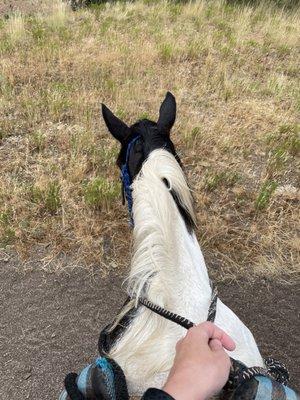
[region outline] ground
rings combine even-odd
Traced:
[[[0,367],[2,382],[0,389],[0,398],[14,400],[21,399],[40,400],[52,400],[58,397],[65,374],[71,371],[78,371],[97,355],[97,341],[101,328],[110,321],[126,297],[121,287],[122,277],[114,272],[103,278],[99,273],[99,269],[87,270],[75,268],[58,274],[42,271],[37,264],[32,270],[22,270],[16,258],[12,257],[6,261],[0,261],[0,292],[1,336],[0,349],[2,360]],[[279,283],[271,280],[261,279],[251,283],[246,281],[218,285],[220,296],[247,324],[254,334],[264,356],[272,356],[286,363],[291,373],[291,383],[300,390],[299,381],[300,367],[299,362],[300,352],[298,331],[299,321],[299,286],[292,283]]]

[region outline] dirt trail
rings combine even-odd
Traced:
[[[126,297],[120,288],[122,278],[113,274],[103,280],[95,270],[88,273],[83,269],[76,269],[68,273],[52,274],[39,270],[32,272],[20,273],[14,261],[0,262],[0,352],[1,356],[0,371],[1,380],[0,391],[0,398],[14,400],[20,399],[45,400],[58,398],[64,376],[67,372],[80,370],[84,365],[90,362],[97,353],[97,341],[100,328],[110,320]],[[263,281],[249,286],[246,282],[230,285],[219,285],[220,296],[249,326],[255,335],[264,355],[272,355],[283,361],[289,366],[294,387],[300,374],[299,358],[299,285],[284,285],[269,281]]]

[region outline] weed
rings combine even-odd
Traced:
[[[255,208],[259,210],[265,209],[269,204],[272,195],[278,186],[278,185],[275,181],[267,180],[262,186],[255,202]]]
[[[161,60],[166,63],[172,60],[172,59],[174,55],[174,50],[173,46],[169,43],[163,43],[159,45],[159,52]]]
[[[45,192],[44,201],[46,203],[44,203],[46,210],[53,214],[57,212],[61,205],[60,194],[60,185],[58,182],[54,181],[55,182],[50,182]]]
[[[145,112],[144,112],[142,113],[138,116],[139,121],[140,120],[147,119],[150,119],[150,117],[149,113]]]
[[[9,211],[2,211],[0,214],[0,223],[2,226],[6,226],[9,225],[9,224],[11,220],[11,212]]]
[[[7,227],[7,229],[6,227],[1,235],[0,233],[0,247],[5,247],[12,244],[16,238],[16,235],[15,230],[9,227]]]
[[[230,171],[226,171],[218,173],[208,174],[205,179],[205,187],[208,191],[212,191],[216,189],[217,187],[221,186],[230,187],[234,186],[236,182],[240,179],[240,175],[236,172]]]
[[[12,212],[7,210],[5,211],[0,212],[0,247],[4,247],[8,245],[12,244],[15,239],[16,235],[15,231],[12,227]]]
[[[38,130],[33,133],[30,138],[31,138],[31,143],[34,150],[38,152],[41,152],[45,147],[46,136],[45,135],[42,131]]]
[[[202,127],[196,126],[189,131],[185,133],[184,139],[188,146],[195,146],[198,139],[201,135],[201,131],[202,132],[201,128]]]
[[[280,126],[278,132],[271,134],[267,136],[267,142],[269,154],[268,166],[268,170],[270,173],[275,172],[283,168],[291,158],[299,154],[300,150],[300,125],[294,124],[296,125],[284,125]]]
[[[48,18],[47,17],[46,22],[53,30],[58,30],[64,27],[66,22],[67,16],[67,4],[61,1],[57,0],[56,0],[54,1],[53,2],[53,8],[52,12]]]
[[[21,14],[17,13],[12,15],[11,15],[7,23],[7,32],[10,40],[13,45],[15,45],[25,40],[26,33],[25,26],[24,18]]]
[[[95,209],[109,209],[111,206],[113,201],[119,196],[120,192],[120,186],[114,182],[111,182],[104,178],[99,176],[88,182],[84,184],[83,191],[84,189],[84,195],[85,201],[87,205]]]
[[[294,125],[284,125],[280,126],[279,131],[279,135],[278,139],[282,141],[282,144],[286,151],[287,151],[293,156],[295,156],[299,154],[300,150],[300,124],[296,124]]]
[[[51,214],[56,214],[61,206],[60,189],[60,185],[56,180],[47,182],[46,186],[41,188],[37,186],[29,186],[29,196],[31,201],[40,205],[43,211],[49,212]]]

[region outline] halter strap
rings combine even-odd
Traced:
[[[125,199],[127,200],[127,204],[130,218],[130,225],[133,226],[134,224],[132,213],[133,200],[132,197],[132,191],[131,184],[132,186],[132,181],[129,170],[128,164],[130,153],[132,148],[136,142],[140,137],[141,136],[136,137],[130,141],[127,147],[125,161],[121,168],[121,173],[120,177],[122,182],[122,192],[123,204],[125,203]]]

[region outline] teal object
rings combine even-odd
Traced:
[[[86,400],[116,400],[115,381],[114,372],[112,367],[108,360],[104,357],[100,357],[95,360],[95,362],[87,366],[81,371],[76,380],[77,386],[80,391]],[[59,400],[70,400],[70,398],[65,390],[59,395]]]

